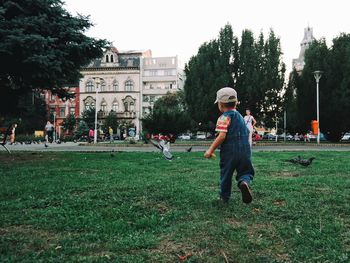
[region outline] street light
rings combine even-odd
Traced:
[[[100,82],[100,78],[92,78],[95,80],[96,88],[96,92],[95,109],[95,119],[94,136],[94,144],[98,143],[97,142],[97,111],[98,113],[97,109],[98,103],[97,104],[98,95],[98,91]]]
[[[316,90],[317,110],[317,121],[318,129],[317,140],[317,144],[321,143],[320,142],[320,129],[319,112],[319,81],[322,75],[322,71],[317,70],[318,71],[313,71],[316,82]]]

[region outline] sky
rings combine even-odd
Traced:
[[[219,0],[213,1],[203,0],[82,0],[64,0],[66,9],[73,14],[89,15],[94,25],[87,33],[89,36],[106,39],[112,42],[115,47],[120,50],[141,49],[151,49],[154,57],[163,56],[177,56],[185,64],[192,56],[196,54],[201,44],[217,37],[220,29],[227,23],[231,23],[235,35],[241,36],[242,29],[251,29],[257,37],[262,30],[266,36],[271,28],[281,40],[283,59],[287,66],[288,71],[292,69],[292,59],[298,57],[300,49],[300,43],[303,37],[304,28],[308,26],[312,27],[316,38],[325,37],[330,46],[331,40],[342,32],[350,33],[350,21],[349,17],[350,1],[346,0],[256,0]]]

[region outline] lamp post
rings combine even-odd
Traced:
[[[55,143],[56,139],[56,111],[53,112],[54,121],[54,125],[53,140]]]
[[[319,112],[319,81],[322,75],[322,71],[318,71],[313,71],[316,82],[316,92],[317,108],[317,121],[318,129],[317,140],[317,144],[321,143],[320,142],[320,129]]]
[[[97,103],[98,95],[98,91],[100,83],[100,78],[94,78],[96,86],[95,91],[96,89],[96,93],[95,108],[95,119],[94,136],[94,144],[98,143],[97,142],[97,115],[98,109],[97,111],[98,101]]]

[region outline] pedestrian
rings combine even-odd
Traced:
[[[17,127],[17,124],[16,123],[12,125],[10,131],[10,143],[11,145],[14,144],[15,140],[15,131]]]
[[[93,140],[94,142],[94,130],[93,129],[89,129],[88,136],[88,140],[90,144]]]
[[[217,93],[217,97],[215,103],[218,103],[218,107],[222,115],[218,118],[216,126],[217,137],[203,156],[210,159],[214,155],[214,151],[220,146],[220,200],[223,202],[227,202],[230,198],[231,194],[232,178],[234,171],[237,171],[236,179],[237,185],[241,192],[243,202],[248,203],[252,202],[252,196],[250,188],[250,184],[253,179],[254,171],[251,160],[251,148],[249,142],[249,131],[243,118],[236,108],[238,102],[237,93],[234,89],[227,87],[220,89]]]
[[[110,140],[110,143],[114,142],[113,141],[113,130],[110,126],[109,128],[108,130],[109,134],[110,139],[109,137]]]
[[[45,134],[46,142],[46,143],[50,142],[51,144],[53,141],[53,137],[54,127],[49,120],[48,122],[47,120],[47,123],[45,127],[45,131],[46,135]]]
[[[256,125],[256,121],[254,117],[251,115],[251,111],[248,109],[246,109],[246,116],[244,118],[245,123],[249,131],[249,143],[252,148],[252,137],[255,125]]]

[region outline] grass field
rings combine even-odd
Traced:
[[[239,192],[234,187],[233,198],[227,205],[216,202],[218,190],[218,159],[205,160],[200,153],[178,153],[173,161],[167,162],[157,153],[116,153],[114,157],[107,153],[30,153],[0,154],[0,262],[178,262],[182,260],[189,262],[350,262],[350,171],[349,152],[322,152],[302,153],[304,157],[314,155],[316,159],[312,166],[307,168],[287,163],[281,160],[293,157],[298,153],[284,152],[261,152],[253,154],[256,176],[253,186],[254,200],[250,205],[242,204]]]

